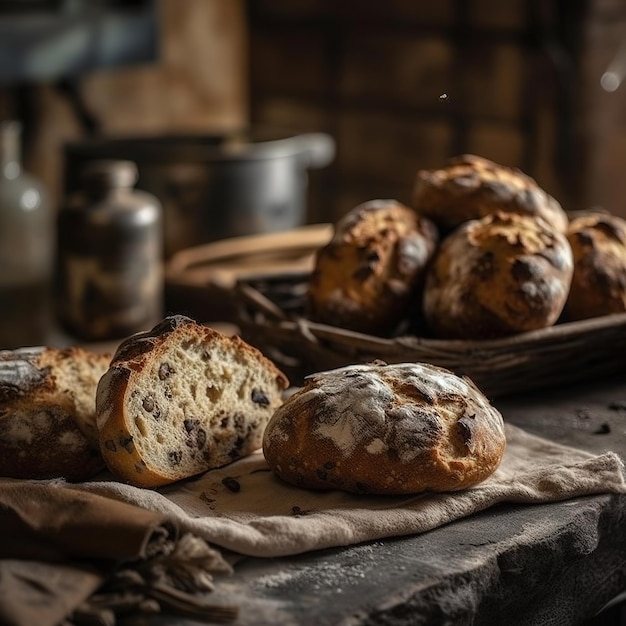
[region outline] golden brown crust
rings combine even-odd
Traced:
[[[351,366],[308,376],[305,386],[290,398],[276,411],[265,432],[263,447],[268,464],[279,477],[297,486],[318,489],[339,489],[355,493],[404,494],[426,491],[452,491],[466,488],[484,480],[493,473],[500,463],[506,445],[502,416],[470,381],[459,377],[444,369],[421,363],[406,363],[391,365],[377,363]]]
[[[26,479],[64,478],[71,481],[86,480],[105,467],[99,451],[95,422],[95,393],[97,382],[108,366],[110,357],[75,347],[66,349],[48,348],[33,348],[0,352],[0,475]]]
[[[563,309],[568,293],[573,271],[572,252],[566,237],[548,226],[542,219],[506,213],[498,213],[465,223],[444,240],[429,270],[424,291],[424,315],[433,334],[438,337],[473,339],[500,337],[554,325]]]
[[[334,237],[327,246],[318,251],[315,267],[309,283],[307,314],[313,320],[357,331],[379,335],[390,335],[406,316],[411,302],[419,299],[425,271],[438,242],[438,234],[435,226],[429,219],[420,217],[409,208],[393,200],[375,200],[358,205],[336,224]]]
[[[597,212],[591,212],[571,220],[567,236],[573,252],[574,264],[574,273],[565,310],[566,319],[573,321],[615,313],[626,313],[626,220],[618,216]]]
[[[137,486],[154,487],[167,484],[226,464],[259,448],[263,430],[273,410],[282,400],[281,393],[288,385],[287,379],[272,362],[237,336],[227,336],[183,316],[175,315],[166,318],[152,330],[134,335],[120,345],[98,387],[96,402],[101,451],[107,465],[118,478]]]
[[[112,364],[108,371],[104,374],[99,385],[97,400],[97,409],[99,422],[98,426],[101,452],[108,468],[117,476],[123,476],[129,471],[129,467],[137,468],[136,473],[140,474],[143,470],[143,461],[132,443],[132,439],[125,425],[125,411],[124,406],[127,386],[131,373],[131,369]],[[102,389],[107,390],[104,399]]]
[[[569,218],[556,199],[548,194],[531,178],[517,169],[509,168],[475,155],[461,155],[449,160],[443,169],[418,170],[415,180],[412,203],[416,211],[430,218],[443,230],[448,231],[469,220],[480,218],[498,211],[503,211],[540,217],[561,233],[566,231]]]

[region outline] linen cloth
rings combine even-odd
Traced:
[[[595,455],[543,439],[506,424],[507,447],[501,465],[492,476],[472,488],[452,493],[429,493],[410,496],[365,496],[335,491],[321,492],[301,489],[281,481],[270,470],[261,451],[228,466],[158,490],[141,489],[117,482],[108,474],[88,482],[73,485],[60,480],[42,481],[0,480],[0,624],[54,626],[69,617],[73,625],[81,612],[89,622],[95,610],[101,618],[114,602],[128,602],[128,595],[98,596],[96,589],[118,575],[120,569],[144,575],[144,583],[134,590],[137,609],[156,598],[166,608],[184,614],[212,615],[224,622],[235,618],[238,608],[213,606],[209,598],[211,574],[231,571],[224,554],[275,557],[403,535],[419,534],[501,503],[547,503],[601,493],[626,494],[623,461],[613,452]],[[184,598],[169,575],[182,575],[190,586]],[[161,572],[156,583],[149,569]]]
[[[623,463],[617,454],[611,452],[595,455],[532,435],[517,427],[506,424],[507,446],[500,466],[492,476],[478,485],[463,491],[439,494],[431,493],[408,496],[372,496],[351,494],[339,491],[319,492],[288,485],[272,473],[260,451],[221,469],[208,472],[199,478],[156,490],[141,489],[115,482],[92,482],[63,488],[84,490],[127,502],[162,514],[175,521],[178,528],[204,538],[213,545],[246,555],[260,557],[292,555],[309,551],[395,536],[421,533],[503,502],[530,503],[552,502],[592,494],[626,492]]]

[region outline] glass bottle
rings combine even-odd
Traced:
[[[162,207],[152,194],[133,189],[137,179],[137,166],[131,161],[103,160],[93,162],[85,168],[82,190],[68,198],[65,206],[59,211],[57,225],[56,306],[57,318],[63,329],[78,338],[90,341],[121,339],[138,331],[150,329],[163,317]]]
[[[46,188],[38,179],[23,170],[21,154],[21,124],[16,121],[0,121],[0,349],[11,349],[24,346],[41,345],[47,341],[50,324],[50,290],[54,253],[54,216]]]

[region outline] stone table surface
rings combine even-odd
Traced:
[[[214,600],[241,606],[236,626],[283,625],[287,626],[422,625],[447,625],[570,626],[592,617],[617,595],[626,590],[626,495],[601,495],[542,505],[501,505],[418,536],[403,537],[284,558],[267,559],[245,558],[237,564],[233,576],[219,579]],[[506,420],[540,436],[596,453],[613,450],[626,460],[626,376],[576,386],[493,400]],[[158,618],[153,624],[172,624],[165,618]],[[193,625],[198,622],[188,620],[177,624]]]

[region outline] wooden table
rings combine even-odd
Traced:
[[[401,626],[455,624],[525,626],[553,626],[581,624],[595,615],[609,602],[626,589],[626,496],[602,495],[543,505],[502,505],[419,536],[386,540],[287,558],[265,559],[245,558],[236,566],[234,575],[220,580],[214,598],[240,604],[239,625],[331,626],[378,625]],[[596,453],[613,449],[626,459],[626,377],[493,401],[508,421],[537,434]],[[618,625],[615,609],[606,611],[592,623],[604,626]],[[172,624],[167,618],[157,618],[155,624]]]
[[[241,606],[236,626],[347,626],[366,625],[413,626],[426,625],[569,626],[581,623],[596,626],[624,626],[626,615],[620,604],[608,610],[605,606],[626,591],[626,496],[602,495],[543,505],[503,505],[423,534],[316,552],[294,557],[268,559],[242,558],[232,576],[218,580],[214,600]],[[506,420],[540,436],[596,453],[613,450],[626,461],[626,375],[494,400]],[[149,623],[155,626],[193,626],[201,622],[163,617],[150,618]],[[89,347],[98,351],[115,351],[117,341]],[[218,330],[232,335],[236,328],[217,325]]]

